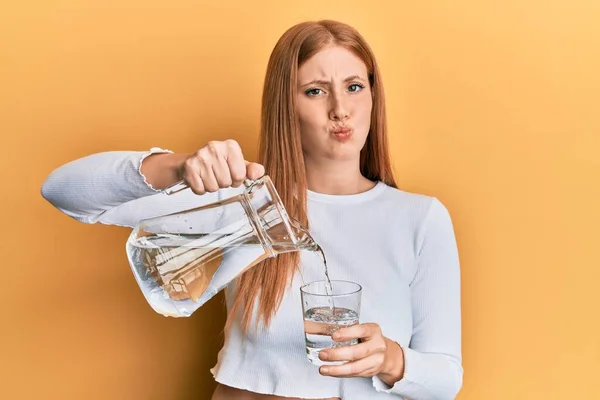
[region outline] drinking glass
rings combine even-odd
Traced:
[[[325,362],[319,359],[318,355],[321,350],[330,348],[353,345],[358,343],[357,339],[349,341],[337,342],[332,339],[331,335],[342,327],[354,325],[359,323],[362,287],[357,283],[349,281],[335,280],[330,281],[322,280],[309,283],[300,287],[303,312],[307,358],[315,365],[339,365],[345,363],[344,361]]]

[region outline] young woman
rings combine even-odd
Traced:
[[[240,186],[245,178],[256,179],[266,172],[272,179],[291,216],[310,227],[311,234],[326,252],[332,278],[357,282],[363,286],[360,324],[340,329],[336,340],[360,339],[358,344],[321,351],[319,358],[330,361],[343,360],[345,365],[316,367],[306,359],[299,293],[299,270],[306,281],[323,279],[323,265],[314,254],[291,253],[267,260],[246,272],[227,289],[228,321],[224,346],[212,371],[218,384],[213,400],[234,399],[263,400],[299,398],[352,400],[405,398],[412,399],[454,399],[462,384],[459,262],[452,224],[446,208],[435,198],[397,190],[388,153],[385,105],[381,78],[375,58],[367,43],[355,29],[335,21],[304,22],[289,29],[278,41],[269,60],[264,87],[258,164],[246,161],[238,144],[232,140],[210,142],[192,154],[176,154],[156,148],[146,152],[110,152],[94,154],[61,166],[48,177],[42,189],[43,196],[64,213],[82,222],[133,226],[141,219],[179,210],[198,202],[199,196],[209,202]],[[172,196],[156,195],[158,191],[183,179],[192,189]]]

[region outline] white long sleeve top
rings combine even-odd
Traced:
[[[313,398],[339,397],[344,400],[388,399],[437,400],[454,399],[462,385],[460,285],[459,258],[451,219],[447,210],[437,198],[407,192],[379,183],[367,192],[351,195],[329,195],[308,191],[308,214],[311,234],[325,251],[331,279],[355,281],[362,285],[361,323],[372,322],[379,324],[384,335],[400,344],[404,351],[405,371],[403,378],[391,388],[378,378],[339,378],[320,376],[318,367],[307,361],[299,287],[305,282],[323,279],[323,265],[316,253],[301,254],[300,274],[296,275],[268,329],[244,334],[236,322],[226,338],[215,367],[211,370],[216,381],[226,385],[254,392],[288,397]],[[53,171],[43,184],[41,195],[61,211],[78,221],[132,227],[143,219],[178,211],[198,204],[198,196],[188,190],[172,196],[159,193],[147,183],[141,172],[141,163],[149,154],[167,151],[155,148],[148,152],[128,151],[98,153],[70,162]],[[208,203],[227,195],[227,190],[200,196]],[[228,290],[227,305],[231,306],[233,290]]]

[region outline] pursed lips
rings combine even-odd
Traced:
[[[346,127],[337,127],[333,129],[332,128],[331,132],[336,139],[340,141],[345,141],[349,139],[352,133],[352,128]]]

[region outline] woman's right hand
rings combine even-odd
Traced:
[[[245,179],[258,179],[266,173],[263,165],[245,160],[240,145],[232,139],[223,141],[211,141],[187,158],[180,167],[180,176],[195,194],[201,195],[207,192],[215,192],[222,188],[233,187],[239,187]]]

